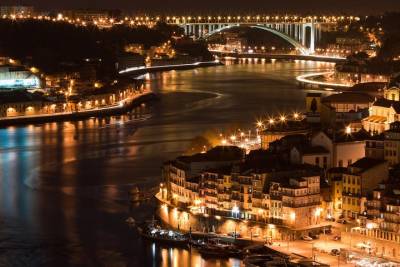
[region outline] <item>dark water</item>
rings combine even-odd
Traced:
[[[124,221],[129,215],[140,221],[151,217],[155,206],[149,202],[129,208],[126,192],[135,185],[149,189],[160,183],[160,168],[163,161],[175,157],[185,151],[193,137],[212,131],[222,131],[232,126],[251,127],[256,119],[267,114],[287,111],[302,110],[306,91],[296,88],[295,76],[306,72],[321,71],[332,68],[333,64],[298,61],[294,62],[278,62],[263,64],[242,64],[160,74],[149,76],[146,85],[162,95],[158,103],[144,105],[133,110],[131,114],[107,119],[94,119],[78,122],[52,123],[0,129],[0,266],[241,266],[239,260],[204,260],[195,252],[179,249],[164,248],[141,240],[135,231],[129,228]]]

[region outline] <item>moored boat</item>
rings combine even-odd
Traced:
[[[150,223],[138,228],[140,235],[144,238],[160,243],[171,245],[171,246],[188,247],[189,243],[189,240],[187,236],[180,232],[166,229],[162,229],[161,227],[157,226],[153,223]]]
[[[242,251],[232,244],[221,243],[220,240],[216,239],[218,240],[210,240],[212,241],[203,245],[199,245],[197,249],[202,256],[209,257],[233,257],[240,258],[242,255]]]

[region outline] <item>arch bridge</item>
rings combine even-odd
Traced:
[[[223,21],[219,22],[179,21],[170,24],[175,24],[183,28],[185,35],[194,37],[195,38],[202,38],[206,39],[212,35],[234,27],[246,27],[262,29],[278,36],[291,44],[303,55],[308,55],[314,53],[317,41],[321,40],[321,23],[310,20],[304,20],[305,21],[259,22],[242,22],[244,21],[236,22]],[[307,29],[309,33],[307,35]]]

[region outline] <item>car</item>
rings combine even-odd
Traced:
[[[347,224],[347,221],[344,219],[340,219],[336,222],[343,224]]]
[[[341,239],[341,237],[339,236],[334,236],[333,240],[336,241],[340,241]]]
[[[307,241],[311,241],[314,239],[312,237],[305,235],[304,235],[300,238],[303,238],[301,239]]]
[[[330,253],[332,256],[339,256],[340,255],[340,251],[337,249],[332,249]]]

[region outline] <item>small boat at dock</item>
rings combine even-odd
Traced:
[[[137,228],[141,236],[146,239],[156,242],[178,247],[188,247],[189,245],[189,238],[184,234],[180,232],[172,230],[166,229],[160,228],[162,227],[157,226],[153,223],[148,223],[150,224],[145,224],[142,226]]]
[[[232,244],[220,242],[222,241],[218,239],[212,239],[207,243],[203,245],[198,245],[197,249],[202,256],[207,257],[227,258],[231,257],[240,258],[242,255],[242,251]]]

